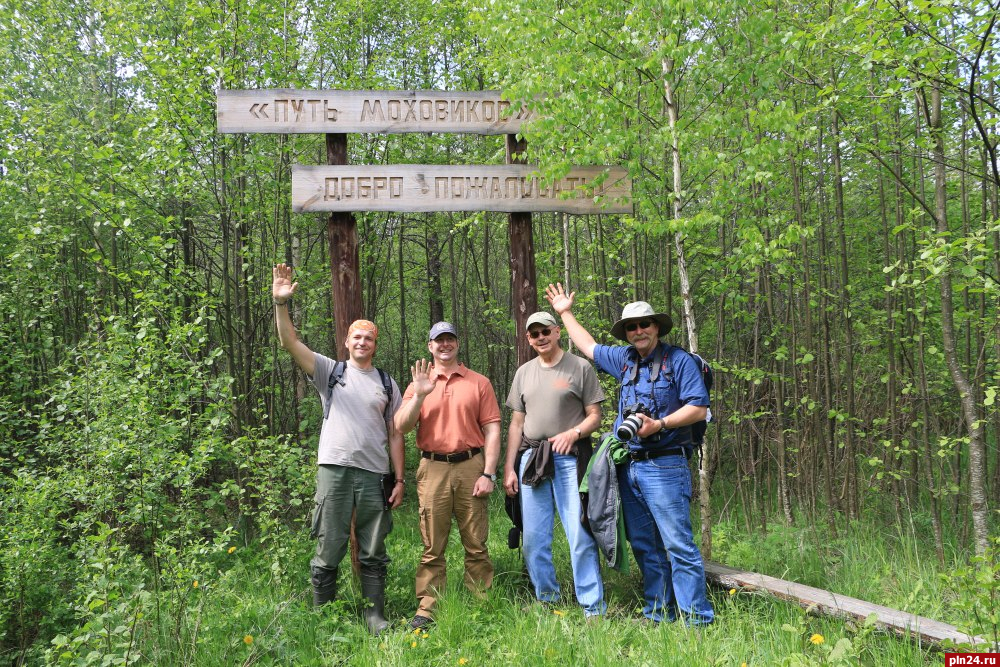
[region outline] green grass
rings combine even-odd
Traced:
[[[921,649],[914,643],[838,620],[809,615],[797,607],[761,594],[710,590],[718,621],[709,628],[694,630],[679,624],[646,625],[638,623],[640,602],[638,573],[605,572],[609,611],[605,620],[589,624],[572,598],[551,609],[534,603],[519,553],[506,548],[507,520],[498,494],[494,497],[490,548],[496,567],[495,586],[484,599],[476,598],[462,588],[461,546],[454,530],[448,553],[450,587],[441,602],[436,623],[427,632],[413,633],[405,625],[416,609],[412,580],[421,551],[414,498],[397,511],[388,546],[392,560],[387,587],[387,614],[394,627],[379,638],[368,636],[359,617],[360,597],[357,583],[342,563],[342,598],[320,610],[312,610],[307,571],[313,544],[304,533],[269,538],[270,548],[250,544],[221,559],[231,565],[200,575],[198,588],[191,586],[157,613],[151,604],[137,625],[136,643],[143,663],[159,665],[563,665],[688,665],[857,664],[888,665],[940,664],[941,655]],[[741,535],[725,521],[719,528],[719,552],[731,565],[751,568],[885,604],[932,616],[948,607],[935,572],[914,546],[895,545],[875,531],[857,531],[829,542],[806,531],[776,530],[765,536]],[[572,581],[564,537],[557,525],[556,564],[564,593],[571,593]],[[820,645],[808,641],[813,634],[824,637]]]

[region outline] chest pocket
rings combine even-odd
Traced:
[[[679,390],[676,383],[670,358],[670,347],[660,346],[648,364],[639,364],[633,359],[628,360],[623,372],[619,407],[641,401],[655,416],[663,416],[679,407]]]
[[[679,391],[672,372],[668,374],[661,371],[660,375],[653,384],[651,398],[654,405],[652,407],[656,414],[665,414],[669,411],[672,412],[677,409],[679,400]]]

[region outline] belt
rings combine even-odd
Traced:
[[[644,461],[664,456],[673,455],[683,455],[690,460],[690,450],[683,447],[672,447],[658,450],[629,450],[629,458],[633,461]]]
[[[421,456],[426,459],[440,462],[457,463],[465,461],[481,453],[484,448],[474,448],[461,452],[449,454],[441,454],[424,451],[421,452]]]

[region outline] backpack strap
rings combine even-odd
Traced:
[[[343,378],[346,370],[346,361],[341,360],[334,363],[334,367],[329,377],[324,412],[324,420],[328,418],[330,412],[332,395],[334,388],[338,385],[345,386]]]
[[[625,362],[622,368],[622,376],[617,387],[617,391],[616,404],[620,410],[623,405],[624,386],[629,385],[634,385],[637,376],[638,366],[635,350],[627,350]]]
[[[345,383],[343,379],[346,368],[346,361],[341,360],[336,362],[329,378],[328,383],[328,394],[331,394],[334,387],[339,384],[344,387]]]
[[[326,404],[324,410],[324,420],[329,416],[331,405],[332,394],[334,389],[337,385],[347,386],[343,378],[346,370],[347,365],[345,361],[337,361],[328,381]],[[391,418],[391,407],[393,395],[392,382],[390,376],[383,370],[376,367],[380,377],[384,392],[386,396],[387,400],[383,413],[384,421],[389,422]]]
[[[638,363],[636,359],[636,354],[630,350],[626,355],[625,364],[622,369],[622,378],[619,384],[623,386],[627,384],[634,384],[636,380],[638,371]]]
[[[393,395],[391,378],[385,371],[380,368],[376,368],[379,374],[387,400],[387,401],[383,414],[385,422],[389,422],[391,417],[390,413]]]
[[[650,382],[655,383],[659,376],[661,371],[661,366],[666,364],[669,357],[669,355],[664,353],[664,346],[658,342],[650,363]]]
[[[622,399],[625,386],[633,386],[637,380],[639,367],[641,362],[636,351],[633,347],[626,354],[625,364],[622,368],[622,378],[618,387],[618,404],[619,410],[623,405]],[[650,382],[655,383],[663,370],[668,376],[673,372],[669,360],[669,352],[670,346],[658,341],[650,362]]]
[[[661,373],[664,369],[668,375],[672,373],[672,367],[669,360],[669,352],[670,346],[658,342],[650,362],[650,381],[655,383]],[[634,384],[638,375],[638,370],[641,361],[638,357],[637,351],[630,350],[626,358],[625,364],[622,369],[623,373],[620,385]]]
[[[673,346],[664,344],[658,348],[657,352],[660,356],[660,360],[657,366],[653,380],[662,372],[666,378],[672,378],[674,374],[673,366],[671,358],[671,350]]]

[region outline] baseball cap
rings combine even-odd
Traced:
[[[457,331],[453,324],[445,321],[441,321],[434,324],[431,328],[427,340],[432,341],[444,334],[451,334],[457,338]]]
[[[525,330],[528,330],[531,325],[538,324],[549,326],[559,326],[552,315],[544,311],[539,311],[530,315],[525,324]]]

